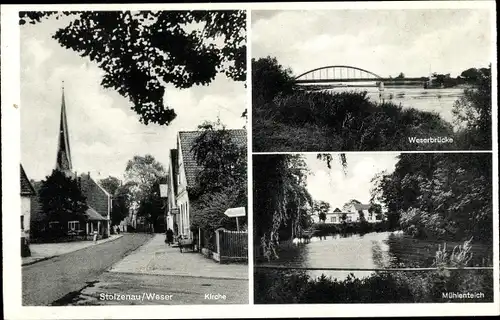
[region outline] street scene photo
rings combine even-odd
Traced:
[[[491,153],[391,153],[305,154],[279,154],[253,155],[254,300],[256,304],[309,303],[386,303],[493,302],[493,228],[492,157]]]
[[[21,70],[21,163],[19,168],[21,207],[22,306],[249,304],[248,257],[248,231],[246,55],[246,14],[245,10],[199,11],[124,11],[67,11],[19,12]]]
[[[491,150],[492,130],[491,99],[492,73],[491,64],[494,59],[495,38],[492,34],[495,12],[487,9],[344,9],[340,10],[300,10],[252,11],[252,152],[400,151],[439,150]]]

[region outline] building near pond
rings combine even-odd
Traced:
[[[338,224],[342,223],[345,218],[345,223],[353,223],[361,221],[361,216],[362,214],[368,223],[376,223],[382,221],[382,216],[370,211],[371,204],[352,204],[346,209],[348,210],[343,211],[337,208],[332,212],[327,213],[324,223],[329,223]],[[319,217],[316,213],[313,217],[314,223],[321,223],[324,222],[319,220]]]
[[[67,235],[90,235],[97,232],[99,238],[107,238],[110,234],[110,219],[112,204],[112,196],[90,176],[90,173],[79,175],[73,171],[68,126],[66,114],[66,108],[64,92],[63,88],[57,153],[55,169],[76,180],[82,193],[86,198],[86,202],[88,206],[84,219],[69,221],[62,226],[60,221],[52,221],[43,210],[38,194],[42,185],[41,181],[33,182],[35,193],[30,205],[30,211],[31,215],[30,219],[31,233],[36,238],[42,238],[54,229],[62,230]]]

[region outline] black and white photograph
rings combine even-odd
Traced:
[[[495,38],[492,29],[495,13],[487,9],[343,9],[339,10],[252,10],[252,126],[253,152],[403,151],[434,150],[492,150],[491,63],[497,58],[494,54]]]
[[[20,12],[21,98],[21,206],[22,304],[28,306],[198,304],[248,304],[247,157],[246,112],[246,11],[66,11]]]
[[[254,287],[254,300],[255,304],[328,303],[428,303],[450,302],[454,303],[493,302],[493,230],[492,157],[490,153],[376,153],[322,154],[283,154],[253,155]]]
[[[433,1],[252,2],[31,4],[0,5],[2,144],[2,262],[4,319],[168,319],[320,317],[488,316],[500,314],[497,55],[496,4],[493,0]]]

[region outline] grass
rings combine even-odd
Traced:
[[[451,150],[456,149],[455,144],[415,144],[408,141],[409,137],[425,138],[432,137],[454,137],[453,126],[445,121],[436,113],[422,111],[412,108],[407,108],[391,103],[373,103],[367,96],[366,92],[342,92],[338,93],[298,90],[290,94],[279,95],[271,102],[266,103],[258,99],[254,99],[253,118],[253,131],[254,151],[327,151],[336,150],[340,151],[387,150]]]

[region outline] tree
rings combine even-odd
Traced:
[[[491,75],[491,64],[488,69],[484,68],[477,70],[477,74],[467,76],[475,78],[469,81],[475,86],[464,90],[464,94],[460,99],[455,102],[452,111],[455,124],[464,127],[468,138],[464,143],[466,149],[480,149],[487,150],[491,149],[492,121],[492,117],[491,86],[492,82]]]
[[[402,72],[394,79],[404,79],[405,77],[404,73]]]
[[[346,212],[350,210],[351,205],[356,204],[361,204],[361,202],[355,199],[351,199],[351,200],[345,203],[342,208],[342,211]]]
[[[479,69],[475,68],[470,68],[462,72],[460,76],[466,81],[466,83],[472,84],[476,84],[481,77],[482,77],[482,73]]]
[[[119,186],[116,190],[113,197],[113,203],[111,215],[111,221],[113,225],[118,225],[125,218],[129,215],[131,204],[131,187],[135,184],[132,182],[130,182]]]
[[[54,15],[57,20],[63,16],[75,16],[74,20],[65,27],[58,30],[53,36],[63,48],[70,49],[95,62],[105,72],[101,84],[105,88],[111,88],[132,102],[132,108],[140,117],[140,121],[146,124],[150,122],[167,125],[177,117],[174,109],[165,105],[163,100],[166,84],[172,84],[178,88],[189,88],[195,85],[209,85],[220,72],[236,81],[246,81],[246,14],[244,10],[192,11],[106,11],[20,12],[20,24],[34,24]]]
[[[369,213],[375,214],[377,220],[381,220],[382,218],[382,207],[379,203],[375,203],[371,202],[370,204]]]
[[[330,204],[324,201],[314,201],[313,206],[313,210],[317,215],[318,213],[319,220],[325,222],[326,220],[326,216],[330,209]]]
[[[191,150],[194,154],[198,166],[202,168],[196,177],[196,185],[188,190],[192,206],[193,217],[192,226],[196,228],[212,231],[219,227],[224,227],[235,230],[235,219],[228,218],[223,214],[227,209],[237,207],[247,207],[247,154],[246,143],[237,142],[234,136],[219,120],[215,122],[205,122],[199,125],[200,134],[195,140]],[[246,220],[240,219],[241,224],[246,226]]]
[[[470,239],[471,235],[476,241],[489,242],[492,238],[492,158],[490,154],[429,154],[401,154],[395,170],[392,174],[384,175],[378,180],[379,199],[387,206],[390,212],[397,212],[400,227],[407,233],[415,237],[445,240],[454,240],[458,241]]]
[[[277,59],[269,56],[265,58],[252,59],[252,99],[254,105],[258,105],[262,103],[266,103],[272,101],[274,97],[280,93],[290,93],[295,88],[295,81],[291,69],[285,68],[278,63]]]
[[[109,194],[114,195],[117,190],[120,186],[121,185],[121,181],[118,178],[110,176],[108,178],[102,179],[99,182],[100,184]]]
[[[142,204],[143,207],[151,200],[152,194],[160,192],[157,190],[159,182],[166,177],[166,172],[162,164],[157,161],[154,157],[148,154],[144,156],[135,156],[130,160],[128,161],[125,172],[126,183],[128,184],[130,199],[130,207],[139,209]],[[143,216],[150,221],[153,216],[157,212],[149,212],[143,208],[144,209],[138,210],[138,216]]]
[[[66,230],[68,223],[68,221],[77,220],[79,221],[85,219],[85,213],[88,208],[85,197],[81,191],[76,180],[68,176],[64,173],[58,170],[53,170],[52,172],[41,184],[39,195],[43,211],[48,214],[47,215],[46,223],[53,221],[59,222],[60,230]]]

